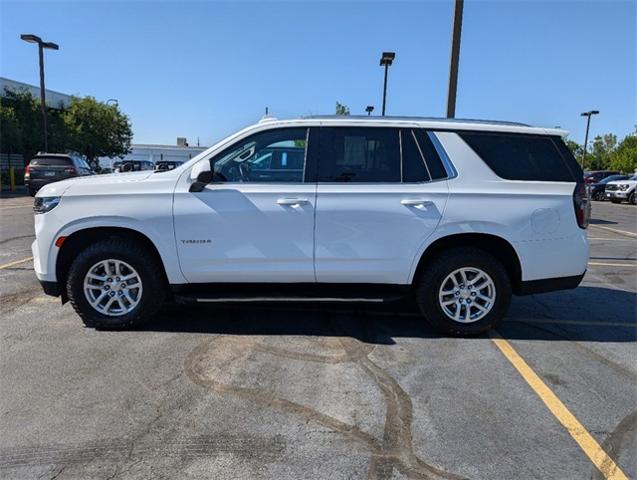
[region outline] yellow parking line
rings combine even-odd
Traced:
[[[8,268],[19,264],[24,263],[33,259],[33,257],[29,257],[24,259],[15,261],[2,265],[0,265],[0,270]]]
[[[599,444],[551,390],[519,355],[508,341],[501,337],[497,333],[493,333],[491,339],[507,359],[539,397],[554,416],[564,427],[604,477],[609,480],[628,480],[628,478],[619,467],[608,455]]]
[[[637,323],[623,322],[590,321],[568,320],[546,319],[522,318],[509,318],[505,319],[505,323],[527,323],[548,324],[565,325],[588,326],[620,327],[636,328]]]
[[[637,237],[637,233],[630,232],[622,230],[612,228],[599,225],[595,224],[591,224],[590,226],[606,230],[613,232],[622,234],[627,235],[633,237]]]
[[[588,262],[588,265],[597,266],[607,266],[626,267],[637,267],[637,264],[628,264],[608,263]]]
[[[0,207],[0,210],[12,209],[19,208],[29,208],[34,206],[32,204],[28,204],[26,205],[16,205],[12,206]]]

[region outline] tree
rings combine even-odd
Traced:
[[[594,138],[591,152],[587,153],[586,166],[587,167],[592,170],[600,170],[609,168],[611,155],[617,145],[617,136],[613,134],[605,134],[602,136],[597,136]]]
[[[350,115],[350,111],[348,107],[346,105],[339,103],[341,102],[336,101],[336,115]]]
[[[67,136],[66,147],[85,156],[93,167],[97,167],[97,159],[102,156],[109,157],[122,156],[129,152],[132,135],[131,125],[127,116],[120,112],[118,105],[108,105],[98,101],[92,97],[78,98],[74,97],[68,107],[62,114]]]
[[[577,162],[581,164],[583,150],[581,145],[574,141],[569,139],[565,139],[565,143],[569,149],[573,154],[577,161]]]
[[[634,133],[629,135],[622,140],[615,150],[610,156],[610,167],[628,174],[634,173],[637,169],[637,131]]]
[[[2,108],[2,132],[1,151],[7,153],[22,153],[25,161],[29,161],[31,157],[43,148],[42,118],[39,103],[28,91],[13,91],[5,89],[4,97],[0,101]]]

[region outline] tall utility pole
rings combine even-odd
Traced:
[[[48,143],[47,122],[45,98],[44,66],[44,57],[43,50],[46,49],[58,50],[59,46],[52,42],[45,42],[38,36],[31,34],[22,34],[19,38],[29,43],[37,43],[38,45],[39,64],[40,84],[40,93],[41,107],[43,126],[44,148],[44,152],[48,151]]]
[[[462,21],[463,13],[463,6],[464,0],[454,0],[454,15],[452,35],[452,41],[449,78],[447,109],[447,118],[455,118],[458,72],[461,38]]]
[[[387,89],[388,67],[391,66],[395,57],[395,52],[383,52],[380,61],[380,66],[384,66],[384,83],[382,105],[382,116],[385,116],[386,97]]]
[[[591,110],[586,112],[581,113],[581,116],[587,117],[587,120],[585,136],[585,140],[583,148],[582,161],[582,168],[584,168],[585,162],[585,157],[587,152],[588,140],[589,131],[591,116],[599,114],[599,110]]]

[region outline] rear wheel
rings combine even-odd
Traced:
[[[637,199],[634,191],[628,198],[628,203],[632,204],[633,205],[637,205]]]
[[[108,239],[90,246],[80,253],[70,267],[66,287],[69,300],[87,327],[103,329],[122,329],[142,324],[152,318],[161,308],[167,291],[164,272],[158,260],[137,242],[119,239]]]
[[[428,322],[442,333],[454,335],[476,335],[494,328],[507,312],[512,294],[511,282],[508,274],[501,262],[487,252],[469,247],[462,247],[443,252],[423,271],[416,288],[416,296],[419,307]]]

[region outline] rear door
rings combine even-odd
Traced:
[[[315,266],[317,282],[370,283],[404,284],[408,282],[413,262],[427,238],[433,233],[441,218],[448,197],[447,174],[426,133],[420,130],[373,127],[322,127],[321,131],[316,174],[318,185],[317,189]]]
[[[174,203],[175,232],[180,263],[184,276],[191,282],[314,282],[313,239],[316,185],[305,181],[305,159],[309,133],[307,128],[279,128],[256,133],[233,144],[210,160],[214,175],[213,181],[200,192],[176,191]],[[274,154],[275,161],[266,160]]]

